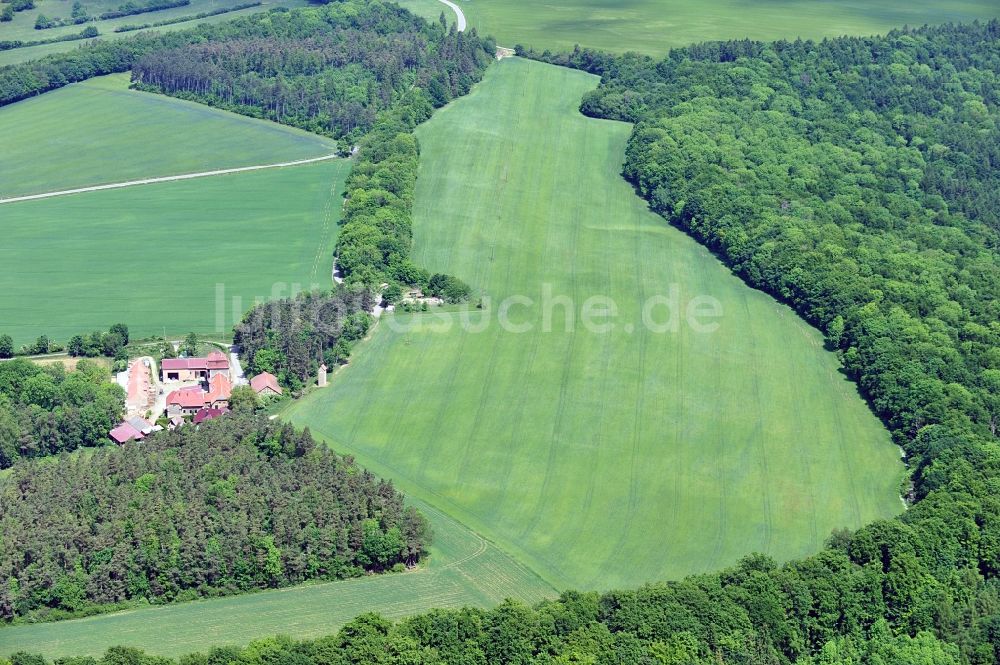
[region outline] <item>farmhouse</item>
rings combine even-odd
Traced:
[[[166,404],[166,412],[168,416],[172,418],[176,416],[192,415],[204,407],[206,403],[205,398],[207,394],[201,387],[191,387],[172,391],[167,397]]]
[[[232,389],[228,376],[219,373],[209,380],[209,391],[205,391],[202,387],[198,386],[174,390],[166,398],[166,413],[169,418],[180,416],[193,416],[203,409],[220,409],[228,407]]]
[[[267,372],[263,372],[252,378],[250,384],[252,389],[261,397],[277,396],[281,395],[283,391],[278,382],[275,376]]]
[[[161,363],[161,380],[165,382],[208,380],[216,376],[222,375],[231,380],[229,360],[226,355],[218,351],[213,351],[207,357],[163,359]]]

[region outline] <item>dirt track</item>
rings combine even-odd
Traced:
[[[326,155],[319,157],[280,163],[232,168],[201,172],[143,179],[116,183],[98,185],[72,189],[7,198],[0,198],[0,204],[43,199],[74,194],[130,187],[135,186],[199,178],[276,168],[289,167],[324,161],[337,158],[337,155]]]

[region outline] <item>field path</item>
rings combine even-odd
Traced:
[[[457,19],[457,31],[462,32],[466,30],[467,22],[464,13],[458,5],[448,0],[437,0],[440,2],[448,6],[455,12]]]
[[[82,193],[124,188],[143,185],[200,178],[238,173],[296,166],[339,158],[333,154],[318,157],[279,163],[220,169],[209,171],[151,178],[99,185],[35,194],[0,199],[0,204],[37,200]]]

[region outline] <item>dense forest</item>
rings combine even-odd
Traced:
[[[108,440],[108,433],[123,417],[125,394],[121,387],[110,381],[106,368],[87,360],[80,360],[75,371],[67,373],[62,363],[40,366],[23,358],[0,362],[0,469],[9,467],[21,458],[32,458],[72,451],[80,447],[104,445]]]
[[[289,585],[312,579],[334,579],[397,568],[417,562],[429,537],[426,522],[391,485],[314,442],[308,431],[297,431],[244,410],[199,426],[159,433],[141,442],[98,449],[88,455],[64,456],[59,463],[22,462],[0,481],[0,619],[50,618],[143,599],[160,602]]]
[[[480,77],[495,49],[492,40],[478,38],[473,31],[461,34],[421,20],[398,6],[376,1],[348,0],[324,6],[289,10],[281,8],[216,24],[202,24],[192,28],[165,33],[150,33],[108,41],[96,41],[78,49],[19,64],[0,67],[0,106],[96,76],[128,71],[137,66],[135,74],[140,84],[261,117],[267,117],[329,135],[359,137],[381,110],[389,107],[412,86],[424,86],[438,106],[467,90]],[[228,81],[227,89],[208,87],[203,76],[210,70],[217,81]],[[263,59],[261,48],[276,49]]]
[[[241,321],[234,329],[234,343],[240,347],[240,351],[248,370],[253,374],[268,372],[275,375],[283,386],[296,390],[302,388],[315,374],[321,362],[332,368],[347,359],[353,344],[366,334],[371,324],[370,310],[379,302],[372,290],[361,285],[341,286],[332,292],[310,292],[300,294],[294,298],[277,300],[259,304],[246,313]]]
[[[474,32],[461,33],[437,23],[429,23],[390,3],[345,1],[305,10],[261,14],[232,22],[224,38],[174,49],[156,50],[140,58],[131,71],[133,80],[139,88],[175,95],[246,114],[269,119],[353,143],[371,127],[380,112],[393,106],[415,86],[425,90],[438,107],[468,90],[491,59],[495,46],[492,41],[478,38]]]

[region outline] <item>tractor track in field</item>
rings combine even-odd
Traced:
[[[83,193],[127,188],[137,186],[202,178],[271,169],[292,167],[340,158],[335,154],[328,154],[323,156],[286,162],[221,169],[200,172],[150,178],[114,183],[103,184],[49,192],[4,198],[0,198],[0,204],[39,200]]]
[[[577,336],[569,333],[565,349],[556,408],[551,421],[551,432],[548,439],[548,447],[543,477],[534,506],[531,511],[531,518],[522,529],[519,535],[520,540],[530,537],[536,530],[544,511],[545,500],[548,495],[557,457],[563,444],[562,437],[563,422],[567,404],[570,399],[569,385],[571,378],[572,363]],[[579,225],[573,225],[566,241],[569,256],[575,256],[578,245],[580,229]],[[571,266],[568,272],[568,290],[574,300],[577,296],[577,277],[575,266]],[[546,231],[546,248],[550,246],[549,238],[560,230],[553,225],[549,225]],[[562,128],[557,126],[552,143],[558,144]],[[553,183],[553,189],[557,186]]]
[[[501,148],[506,157],[493,193],[496,207],[496,215],[490,239],[488,260],[480,262],[478,273],[473,284],[480,285],[487,284],[487,273],[492,274],[495,269],[494,262],[499,233],[504,217],[504,197],[509,181],[509,165],[513,160],[513,143],[508,141]],[[470,445],[476,441],[480,426],[489,410],[491,403],[487,398],[488,392],[494,385],[494,375],[497,367],[502,328],[497,327],[491,347],[491,352],[487,367],[487,372],[469,439]],[[465,477],[471,466],[476,462],[472,444],[465,450],[459,473],[460,478]],[[512,272],[508,261],[505,272],[502,293],[510,293]]]

